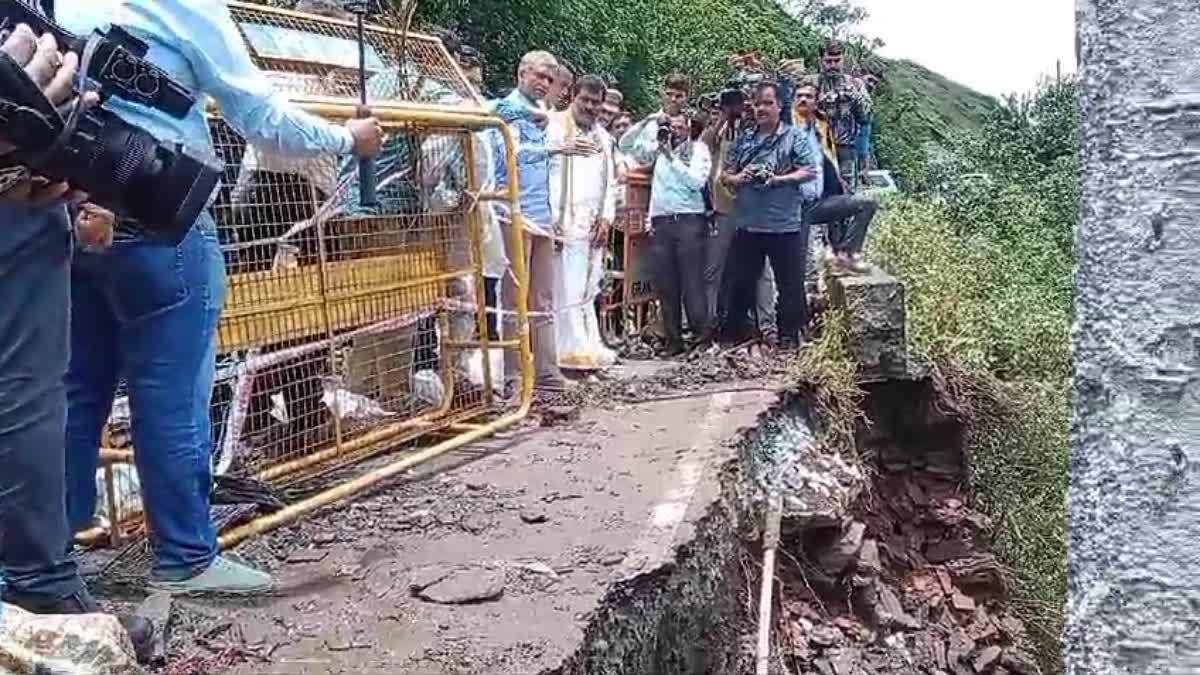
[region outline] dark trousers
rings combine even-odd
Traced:
[[[487,334],[489,340],[495,341],[499,339],[498,324],[498,316],[496,312],[498,304],[498,290],[500,282],[500,278],[484,277],[485,304],[488,311],[486,316]]]
[[[834,195],[821,200],[805,211],[805,218],[810,224],[823,223],[828,225],[828,237],[829,243],[834,252],[852,254],[861,252],[866,239],[868,228],[878,209],[877,203],[868,197],[857,195]]]
[[[807,224],[803,224],[800,231],[781,233],[768,233],[739,230],[735,237],[729,263],[735,276],[727,319],[731,337],[738,338],[746,333],[746,322],[750,309],[755,305],[757,284],[762,274],[764,263],[769,260],[773,270],[778,294],[777,320],[780,339],[798,340],[808,323],[808,310],[805,286],[805,274],[809,233]]]
[[[682,308],[686,307],[687,314],[693,334],[700,341],[710,337],[708,302],[705,283],[706,247],[709,229],[706,217],[702,214],[679,214],[671,216],[656,217],[652,219],[653,232],[650,243],[655,272],[654,281],[661,308],[667,341],[672,345],[682,345]]]
[[[726,265],[734,236],[736,232],[736,225],[728,214],[714,213],[714,227],[706,241],[706,256],[705,279],[710,322],[715,326],[720,322],[725,313],[732,275],[726,273]]]
[[[70,238],[65,209],[27,209],[3,205],[0,209],[0,333],[0,565],[3,571],[6,601],[29,607],[53,603],[85,590],[75,562],[68,553],[71,542],[65,499],[65,452],[66,394],[63,380],[68,363],[68,329],[70,298]]]
[[[848,189],[852,192],[856,192],[859,186],[859,157],[856,148],[852,145],[847,146],[838,146],[836,149],[839,168],[839,171]]]

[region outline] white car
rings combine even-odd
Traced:
[[[898,192],[898,188],[896,183],[890,172],[886,170],[873,170],[866,173],[866,184],[862,187],[861,192],[866,195],[877,196]]]

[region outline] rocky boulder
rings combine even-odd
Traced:
[[[0,605],[0,673],[12,673],[16,675],[146,675],[137,664],[132,643],[116,617],[104,614],[72,615],[34,615],[11,605]]]

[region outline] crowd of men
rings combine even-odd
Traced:
[[[814,290],[817,264],[825,264],[832,274],[862,274],[869,270],[861,252],[878,204],[858,192],[871,166],[871,90],[879,80],[878,71],[847,71],[843,45],[834,41],[824,47],[820,71],[808,72],[798,60],[784,61],[770,74],[754,54],[731,57],[732,81],[723,91],[696,96],[687,75],[673,74],[664,81],[659,110],[635,123],[622,108],[624,96],[597,75],[579,75],[547,51],[530,52],[520,62],[515,89],[490,105],[512,126],[519,141],[520,196],[529,241],[523,254],[528,262],[537,387],[558,390],[572,385],[561,371],[602,368],[615,360],[602,339],[593,300],[599,291],[609,230],[622,225],[629,177],[636,171],[651,174],[650,198],[646,215],[653,283],[658,297],[663,340],[660,352],[666,358],[721,342],[738,342],[763,337],[785,350],[802,346],[810,328],[809,296]],[[510,314],[517,289],[510,273],[499,297]],[[505,167],[497,164],[496,184],[506,185]]]
[[[666,356],[765,334],[784,348],[799,348],[809,331],[810,238],[815,226],[824,226],[828,266],[833,273],[863,273],[862,247],[877,205],[855,191],[870,162],[870,78],[846,73],[841,44],[827,45],[820,72],[809,74],[794,60],[767,78],[753,56],[731,59],[739,85],[698,97],[686,75],[672,74],[663,84],[660,110],[636,122],[624,109],[624,96],[602,77],[579,73],[547,51],[531,51],[521,60],[512,92],[488,104],[515,131],[522,220],[498,210],[487,214],[483,265],[488,305],[504,322],[490,321],[489,332],[513,334],[517,294],[529,292],[537,388],[556,391],[574,386],[563,370],[601,370],[617,360],[603,340],[594,302],[604,277],[604,250],[629,201],[629,177],[640,171],[652,177],[646,221]],[[270,576],[221,553],[210,511],[213,436],[209,416],[217,326],[226,294],[224,263],[214,220],[205,213],[181,244],[165,247],[101,208],[65,204],[70,186],[32,176],[0,188],[0,299],[21,310],[0,318],[0,457],[7,468],[0,482],[0,547],[5,601],[39,613],[96,612],[71,553],[72,532],[87,525],[95,511],[99,434],[110,412],[119,378],[128,384],[145,510],[154,534],[151,588],[170,593],[261,594],[274,586]],[[380,165],[397,165],[408,144],[385,138],[378,121],[368,118],[337,125],[306,114],[279,96],[251,59],[223,0],[172,2],[129,0],[93,6],[81,0],[58,0],[61,15],[78,34],[116,20],[153,42],[152,57],[197,90],[218,100],[228,122],[261,151],[292,156],[379,157]],[[24,27],[8,35],[2,49],[57,104],[69,102],[76,61]],[[119,114],[179,143],[206,137],[208,121],[201,106],[175,121],[133,104],[119,107]],[[472,136],[486,191],[510,182],[500,133]],[[463,189],[464,170],[426,162],[421,188],[431,194]],[[484,65],[477,52],[451,42],[451,50],[474,87],[482,87]],[[507,350],[505,387],[512,391],[520,375],[515,351]],[[153,628],[135,620],[127,623],[136,642],[145,645]],[[529,272],[529,289],[520,289],[511,268],[521,258]],[[526,227],[524,250],[514,250],[508,229]],[[436,210],[438,200],[428,197],[420,208]],[[309,12],[330,4],[304,0]],[[358,213],[364,205],[349,203],[338,207]],[[269,159],[251,154],[248,165]]]

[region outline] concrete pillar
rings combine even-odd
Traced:
[[[845,310],[847,322],[848,344],[852,357],[858,365],[860,379],[864,382],[873,382],[896,378],[907,378],[910,374],[906,339],[906,314],[903,285],[899,280],[873,266],[869,274],[834,276],[829,279],[829,295],[831,308]]]
[[[1065,651],[1068,675],[1180,675],[1200,672],[1200,38],[1200,4],[1193,0],[1078,0],[1082,120],[1082,217],[1077,241],[1078,261],[1072,459],[1069,599]]]

